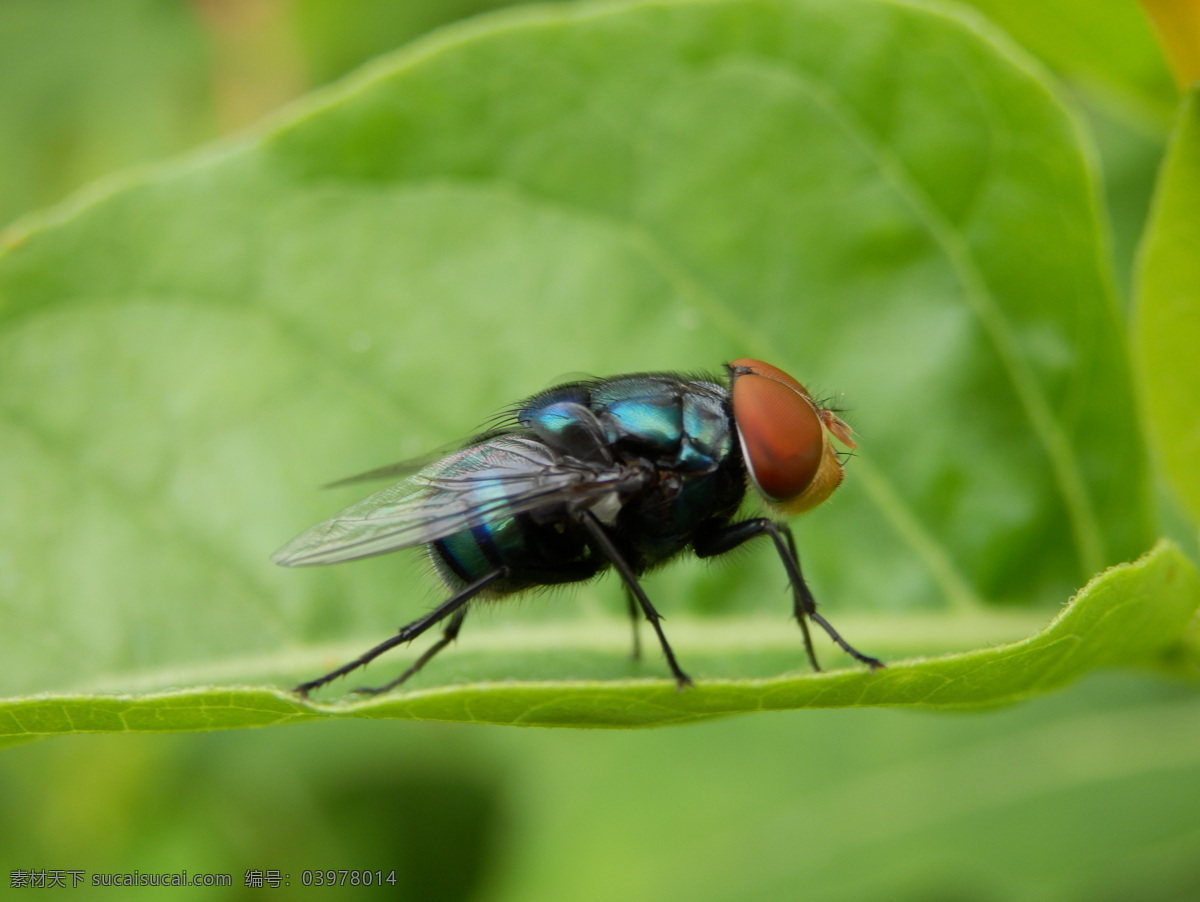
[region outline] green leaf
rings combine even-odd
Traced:
[[[1022,634],[1102,567],[1133,558],[1151,543],[1146,468],[1136,421],[1123,329],[1112,300],[1086,140],[1037,67],[983,24],[937,7],[859,0],[842,4],[710,1],[524,9],[439,33],[310,101],[255,135],[92,195],[9,234],[0,264],[0,463],[7,489],[0,515],[1,692],[9,696],[183,689],[150,709],[199,728],[314,715],[315,710],[229,684],[294,685],[370,646],[438,599],[414,553],[308,572],[272,569],[266,557],[292,535],[354,499],[353,489],[322,495],[309,486],[454,442],[495,411],[567,373],[716,368],[733,356],[761,356],[843,403],[862,443],[834,502],[796,523],[807,572],[830,618],[864,651],[886,657],[967,649]],[[559,682],[552,690],[580,700],[574,722],[598,723],[625,700],[672,691],[622,680],[663,674],[658,656],[628,662],[620,596],[613,582],[470,617],[457,649],[427,668],[413,688],[504,679]],[[756,680],[796,670],[802,657],[777,564],[763,547],[720,569],[685,561],[647,581],[685,665],[698,679],[728,679],[753,708]],[[489,685],[461,715],[511,721],[508,691]],[[800,679],[875,680],[911,701],[890,673]],[[924,642],[903,625],[939,622]],[[861,622],[884,623],[890,636],[870,636]],[[557,636],[560,654],[539,646],[537,635]],[[1016,613],[998,629],[996,606]]]
[[[0,5],[0,60],[4,60],[4,78],[0,80],[0,129],[7,137],[0,145],[0,226],[31,208],[61,199],[68,190],[111,171],[116,166],[165,157],[215,133],[211,74],[207,69],[208,48],[194,13],[186,5],[146,0],[59,0],[51,5],[33,0],[11,0]]]
[[[1049,0],[1027,4],[1006,3],[1001,0],[967,0],[1031,52],[1127,122],[1158,133],[1169,124],[1177,94],[1147,15],[1136,3],[1093,3],[1086,0]]]
[[[1082,104],[1095,138],[1111,228],[1111,252],[1123,303],[1132,307],[1130,282],[1136,248],[1145,225],[1156,171],[1178,102],[1178,92],[1169,73],[1149,17],[1137,3],[1095,3],[1088,0],[1044,0],[1034,3],[1013,3],[1006,0],[966,0],[1057,74]]]
[[[1151,442],[1178,497],[1196,522],[1200,523],[1200,389],[1200,299],[1200,187],[1200,101],[1194,88],[1181,108],[1178,125],[1159,181],[1153,213],[1143,244],[1139,269],[1137,324],[1135,340]]]
[[[337,0],[297,0],[291,5],[295,35],[303,43],[308,71],[319,84],[330,81],[356,68],[363,60],[398,47],[429,31],[453,21],[514,4],[520,0],[438,0],[430,3],[420,2],[395,3],[390,0],[358,0],[349,16],[346,6]]]
[[[1153,664],[1172,659],[1194,671],[1200,667],[1200,645],[1185,645],[1184,634],[1200,606],[1200,575],[1175,547],[1166,542],[1133,564],[1116,566],[1098,577],[1046,628],[1022,641],[960,654],[898,662],[879,672],[848,671],[748,680],[706,682],[682,692],[667,681],[504,682],[462,685],[397,694],[351,704],[318,706],[277,691],[248,687],[190,690],[140,696],[49,696],[0,705],[0,745],[31,736],[70,732],[203,730],[267,725],[327,716],[473,722],[528,726],[639,727],[681,723],[741,712],[803,708],[878,706],[963,707],[1009,702],[1056,688],[1096,668]]]

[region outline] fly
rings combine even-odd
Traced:
[[[689,548],[700,559],[723,554],[760,535],[770,539],[788,576],[793,608],[812,668],[820,671],[807,623],[818,624],[844,651],[873,670],[885,665],[853,648],[820,613],[802,573],[793,535],[786,523],[766,517],[736,518],[750,486],[780,514],[801,513],[828,499],[845,475],[832,439],[854,449],[850,427],[784,371],[758,360],[741,358],[727,365],[724,379],[669,373],[642,373],[560,384],[519,403],[492,428],[450,453],[301,534],[272,557],[283,566],[332,565],[423,544],[451,597],[351,662],[295,688],[302,696],[363,666],[385,652],[443,623],[442,635],[397,678],[366,693],[383,692],[402,684],[457,637],[473,599],[497,600],[532,588],[585,581],[612,567],[623,581],[634,626],[634,654],[638,654],[638,614],[651,624],[679,689],[693,684],[679,664],[639,578]],[[363,474],[364,479],[404,473],[403,464]]]

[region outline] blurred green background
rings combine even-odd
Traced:
[[[247,869],[289,873],[295,894],[302,869],[357,868],[397,872],[390,896],[427,899],[777,899],[1196,899],[1200,892],[1200,705],[1194,692],[1159,679],[1109,673],[1054,696],[1005,710],[958,715],[866,710],[812,711],[742,718],[681,729],[623,733],[532,731],[383,722],[341,723],[210,735],[73,737],[11,748],[0,757],[0,860],[5,868],[232,873],[235,888],[179,890],[203,899],[256,895],[240,885]],[[368,0],[351,4],[320,0],[0,0],[0,224],[56,202],[116,169],[160,160],[251,124],[304,93],[445,22],[504,4],[463,0]],[[1122,296],[1128,299],[1130,275],[1176,97],[1137,5],[1060,2],[1023,10],[982,2],[977,5],[1061,76],[1099,142]]]

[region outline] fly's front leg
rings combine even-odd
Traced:
[[[579,520],[588,532],[595,550],[612,564],[622,578],[628,591],[637,602],[646,618],[652,625],[656,633],[670,669],[680,690],[692,686],[693,682],[680,668],[660,624],[661,617],[643,590],[632,568],[613,542],[605,527],[591,511],[586,510],[579,514]]]
[[[396,635],[386,640],[352,661],[316,679],[297,686],[293,691],[304,697],[314,690],[363,666],[397,645],[413,640],[448,616],[455,615],[442,639],[424,654],[396,680],[377,690],[357,690],[361,692],[380,692],[398,685],[416,672],[433,656],[452,641],[457,634],[465,615],[464,607],[470,599],[496,581],[508,575],[507,568],[501,567],[486,576],[467,586],[426,615],[402,627]]]
[[[825,618],[817,612],[815,600],[803,576],[793,536],[789,527],[764,518],[753,519],[724,525],[700,533],[693,543],[693,548],[698,557],[705,558],[725,553],[751,539],[765,534],[770,537],[785,568],[793,595],[793,611],[802,631],[807,655],[814,670],[821,671],[813,647],[807,623],[809,619],[821,626],[835,643],[854,658],[874,670],[886,666],[879,660],[861,653],[851,646]]]

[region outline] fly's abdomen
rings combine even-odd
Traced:
[[[595,575],[604,566],[591,555],[579,526],[569,521],[538,523],[528,513],[479,525],[431,543],[431,556],[440,575],[450,587],[462,587],[505,567],[509,575],[494,585],[494,594],[506,594],[539,585],[552,585],[585,580]]]

